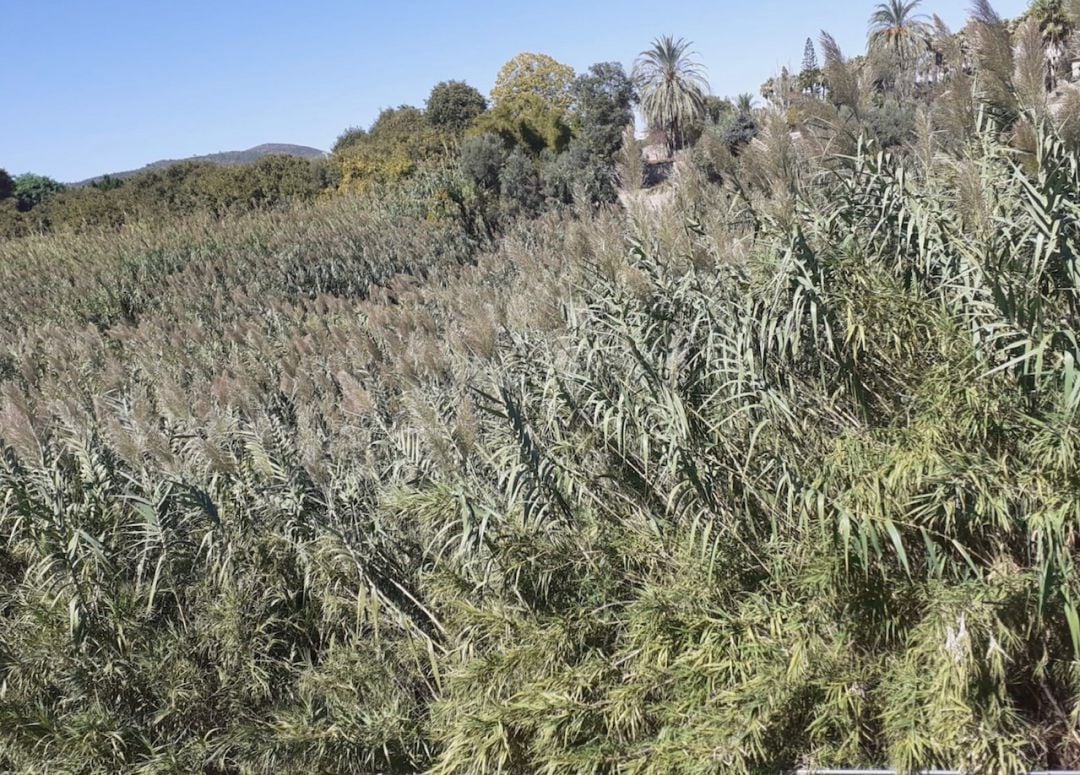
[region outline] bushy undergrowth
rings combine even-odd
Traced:
[[[1073,563],[1080,494],[1080,376],[1076,363],[1080,161],[1044,129],[1026,158],[988,129],[957,152],[893,157],[870,148],[824,157],[778,128],[747,147],[738,189],[704,184],[688,168],[670,205],[625,212],[581,206],[516,224],[497,243],[480,243],[442,221],[403,217],[345,197],[319,207],[151,232],[20,241],[0,247],[0,429],[0,769],[27,772],[721,773],[824,765],[952,766],[979,772],[1078,764],[1079,586]]]

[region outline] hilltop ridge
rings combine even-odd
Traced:
[[[223,166],[238,166],[252,164],[267,156],[274,155],[283,155],[311,159],[323,158],[328,153],[313,147],[284,143],[265,143],[244,150],[220,152],[193,156],[181,159],[164,159],[152,162],[140,168],[116,172],[106,173],[69,184],[76,187],[86,186],[108,177],[116,179],[126,179],[141,173],[157,169],[164,169],[177,164],[191,162],[213,164]]]

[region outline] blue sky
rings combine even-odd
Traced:
[[[370,124],[381,108],[406,103],[422,105],[433,83],[463,78],[487,93],[501,64],[521,51],[542,51],[581,70],[596,61],[616,60],[628,66],[658,33],[689,37],[708,69],[713,92],[721,96],[753,91],[783,65],[798,69],[806,38],[828,29],[850,56],[862,50],[872,1],[858,0],[650,0],[543,0],[527,3],[492,0],[457,0],[453,2],[309,0],[303,3],[274,0],[0,0],[0,32],[7,64],[0,69],[0,102],[5,108],[0,127],[0,166],[15,174],[32,170],[65,181],[141,166],[156,159],[240,149],[266,142],[291,142],[327,149],[346,126]],[[923,8],[959,28],[966,16],[967,0],[925,0]],[[1027,0],[993,0],[1000,15],[1014,17],[1026,7]]]

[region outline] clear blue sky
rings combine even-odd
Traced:
[[[0,166],[15,174],[32,170],[65,181],[141,166],[153,160],[240,149],[266,142],[289,142],[327,149],[345,126],[368,126],[381,108],[406,103],[422,105],[433,83],[462,78],[487,93],[501,64],[521,51],[542,51],[581,70],[596,61],[617,60],[628,66],[658,33],[691,38],[709,71],[713,93],[723,96],[752,91],[783,65],[798,69],[806,38],[828,29],[850,56],[862,51],[872,0],[559,0],[464,0],[433,2],[409,0],[309,0],[304,3],[261,0],[0,0],[0,31],[6,63],[0,70]],[[967,0],[924,0],[924,11],[941,15],[955,30],[966,18]],[[1027,6],[1027,0],[993,0],[1000,15],[1015,16]]]

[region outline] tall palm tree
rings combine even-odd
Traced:
[[[869,23],[869,46],[875,49],[887,49],[893,51],[901,62],[919,48],[919,42],[927,36],[929,28],[924,15],[915,13],[922,0],[889,0],[876,6]]]
[[[634,66],[634,76],[641,94],[641,105],[650,127],[663,129],[669,149],[674,150],[684,145],[687,129],[704,117],[704,96],[707,88],[704,68],[690,49],[691,43],[682,38],[676,39],[672,36],[662,36],[653,41],[652,47],[641,53]]]
[[[1073,31],[1073,25],[1063,0],[1033,0],[1029,10],[1029,15],[1038,24],[1046,54],[1046,89],[1051,90],[1056,88],[1058,72],[1067,42]]]

